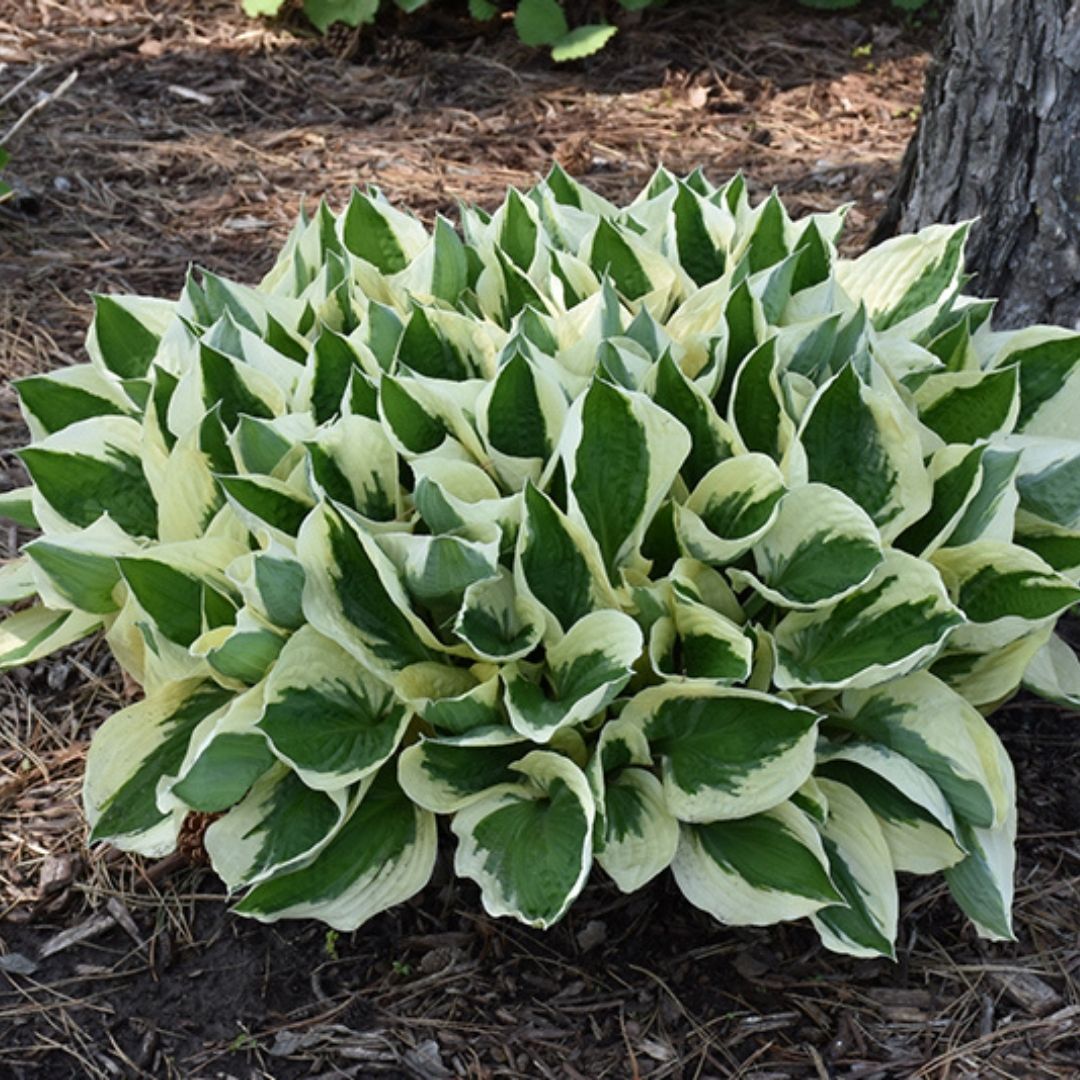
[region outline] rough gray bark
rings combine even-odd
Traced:
[[[982,295],[1001,297],[995,322],[1003,327],[1047,321],[1080,328],[1080,0],[954,0],[941,49],[929,73],[920,125],[908,152],[897,191],[875,238],[932,224],[980,217],[969,242],[968,268],[978,275],[968,288]]]

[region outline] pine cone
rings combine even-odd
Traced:
[[[342,22],[335,22],[329,26],[323,38],[323,42],[327,50],[336,58],[340,60],[348,60],[355,56],[359,48],[361,33],[361,26],[352,27]]]
[[[374,48],[374,57],[376,61],[391,69],[398,74],[410,74],[422,69],[427,59],[427,49],[415,39],[391,34],[377,38]]]
[[[184,819],[177,842],[177,851],[192,865],[209,865],[210,861],[204,842],[207,827],[223,815],[219,813],[209,813],[192,811]]]

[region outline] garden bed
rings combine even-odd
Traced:
[[[16,1077],[414,1076],[529,1077],[1074,1077],[1080,1069],[1080,758],[1073,717],[1024,699],[1001,711],[996,724],[1018,768],[1021,816],[1015,945],[980,943],[936,880],[905,881],[897,963],[854,961],[824,952],[807,927],[728,931],[687,905],[667,876],[629,898],[597,878],[561,925],[546,934],[482,916],[477,890],[442,867],[420,898],[340,938],[313,924],[258,925],[230,915],[195,843],[157,865],[85,847],[77,796],[87,740],[101,718],[132,697],[99,641],[2,678],[0,711],[0,1071]],[[509,33],[479,41],[459,23],[419,24],[413,37],[363,40],[348,61],[328,56],[322,45],[244,21],[231,2],[0,4],[0,94],[44,66],[5,107],[4,126],[77,70],[68,91],[28,120],[11,147],[18,198],[3,211],[0,364],[5,378],[78,360],[93,290],[175,295],[189,262],[252,281],[268,267],[305,196],[342,205],[352,184],[370,182],[428,219],[463,200],[495,205],[507,185],[528,186],[553,158],[605,195],[625,199],[661,161],[676,173],[702,167],[714,181],[743,168],[756,198],[775,185],[794,214],[851,201],[849,251],[865,244],[915,122],[929,32],[906,29],[882,8],[827,18],[783,4],[678,7],[625,27],[610,49],[585,65],[562,69],[520,47]],[[9,386],[0,397],[0,447],[24,440]],[[7,452],[0,488],[21,482]],[[18,536],[0,532],[1,555],[13,555]]]

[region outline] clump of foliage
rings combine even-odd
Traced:
[[[592,23],[571,27],[563,0],[515,0],[509,6],[519,38],[524,44],[550,48],[552,58],[559,62],[581,59],[602,49],[618,30],[610,23]],[[380,12],[393,6],[407,14],[428,6],[433,0],[285,0],[242,0],[243,9],[249,16],[277,16],[287,7],[298,6],[313,26],[321,33],[327,33],[334,24],[356,27],[374,22]],[[468,10],[471,17],[481,23],[490,22],[504,12],[504,6],[493,0],[469,0]],[[804,6],[824,10],[850,9],[859,5],[863,0],[797,0]],[[665,5],[669,0],[617,0],[619,7],[630,12]],[[891,0],[893,6],[911,12],[924,8],[930,0]]]
[[[449,816],[458,874],[478,882],[486,910],[544,928],[561,918],[597,865],[628,892],[670,867],[686,898],[729,925],[809,918],[831,950],[891,955],[897,929],[897,872],[940,873],[982,935],[1009,937],[1016,816],[1013,769],[985,714],[1024,683],[1055,700],[1080,703],[1080,663],[1053,631],[1057,616],[1080,600],[1080,446],[1074,421],[1080,392],[1080,335],[1049,326],[994,333],[990,303],[961,295],[965,226],[935,226],[847,260],[835,252],[842,212],[791,219],[775,195],[752,207],[740,177],[720,187],[661,171],[627,208],[615,207],[557,169],[526,195],[513,190],[494,214],[463,208],[460,232],[441,216],[430,230],[369,189],[337,217],[324,205],[299,222],[275,266],[257,287],[190,275],[178,301],[101,295],[88,339],[90,362],[17,384],[33,442],[20,453],[34,483],[1,499],[3,511],[43,531],[0,576],[4,601],[40,598],[0,627],[3,666],[36,659],[99,628],[146,698],[111,717],[92,740],[84,796],[93,839],[155,857],[171,850],[190,811],[215,814],[205,845],[240,912],[263,920],[311,916],[345,931],[421,890],[436,863],[437,815]]]
[[[563,3],[558,0],[516,0],[512,7],[515,28],[521,41],[528,45],[549,47],[554,61],[579,60],[600,50],[616,32],[616,27],[606,23],[579,25],[571,29]],[[391,6],[388,0],[311,0],[301,0],[301,9],[316,29],[325,34],[336,22],[353,27],[374,22],[380,11]],[[276,16],[289,4],[291,0],[243,0],[244,11],[251,16]],[[480,22],[488,22],[500,15],[502,7],[491,0],[469,0],[468,9],[472,18]],[[667,0],[617,0],[622,9],[633,11],[663,4]],[[409,14],[427,6],[432,0],[392,0],[399,10]]]

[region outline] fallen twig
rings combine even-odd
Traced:
[[[0,97],[0,106],[2,106],[15,96],[36,79],[42,72],[46,70],[46,65],[39,62],[29,74],[22,79],[14,86]]]
[[[78,70],[73,70],[53,91],[40,98],[19,117],[0,140],[0,145],[7,144],[28,121],[36,114],[61,97],[78,78]]]

